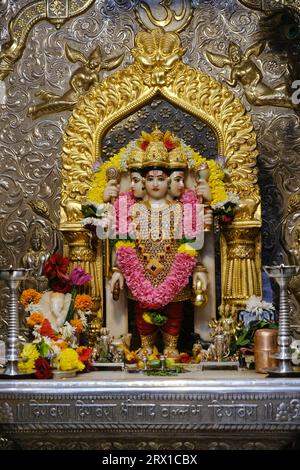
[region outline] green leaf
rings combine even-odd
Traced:
[[[96,208],[94,206],[90,205],[82,205],[81,209],[82,213],[85,218],[90,217],[96,217]]]
[[[42,339],[39,349],[40,355],[43,357],[47,357],[49,352],[49,348],[47,344],[45,343],[44,339]]]

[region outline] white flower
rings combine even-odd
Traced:
[[[82,225],[89,225],[100,226],[104,228],[107,228],[109,225],[110,220],[107,216],[107,218],[100,218],[88,217],[81,220]]]
[[[121,159],[120,166],[121,171],[127,171],[127,162],[129,155],[134,149],[138,147],[138,140],[133,140],[128,144],[124,153],[123,154]]]
[[[290,347],[292,355],[292,363],[295,365],[299,365],[300,363],[300,340],[296,340],[294,339],[290,345]]]
[[[113,206],[109,203],[103,203],[99,204],[93,203],[96,209],[96,216],[99,217],[103,217],[108,215],[112,207]]]
[[[193,153],[190,146],[189,146],[185,143],[183,139],[179,139],[181,143],[181,145],[186,155],[188,162],[188,168],[191,169],[195,167],[195,161],[193,157]]]
[[[272,303],[271,303],[261,300],[261,298],[257,296],[253,295],[248,299],[245,310],[249,312],[252,312],[257,314],[262,314],[262,312],[266,310],[268,311],[273,310],[275,309]]]
[[[86,316],[84,312],[80,310],[78,310],[79,319],[80,319],[84,328],[85,330],[87,326],[87,321]]]
[[[41,342],[42,338],[42,337],[39,332],[41,325],[39,324],[35,324],[33,329],[32,332],[33,335],[35,339],[31,342],[38,344],[37,343]]]
[[[226,199],[222,200],[211,206],[214,210],[217,209],[222,209],[224,208],[226,204],[230,203],[236,205],[234,206],[238,206],[240,201],[240,200],[237,194],[236,193],[228,192],[227,195]]]
[[[68,340],[67,339],[72,337],[76,337],[75,332],[76,332],[76,328],[72,326],[69,322],[66,321],[63,326],[58,329],[60,330],[58,330],[64,340]]]
[[[55,357],[59,358],[61,354],[62,350],[60,347],[54,344],[52,346],[52,350]]]

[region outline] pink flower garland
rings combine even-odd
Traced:
[[[158,287],[154,287],[145,277],[143,267],[138,258],[134,248],[121,246],[116,251],[118,264],[125,278],[127,285],[137,300],[147,308],[153,308],[153,304],[158,308],[162,307],[170,303],[181,290],[187,285],[189,278],[196,263],[196,257],[183,253],[177,253],[170,272],[167,277]]]

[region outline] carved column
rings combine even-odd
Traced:
[[[65,255],[69,257],[70,261],[70,270],[71,270],[79,265],[92,276],[92,281],[81,288],[82,292],[91,295],[93,299],[93,311],[97,314],[98,318],[102,320],[102,297],[103,299],[102,274],[103,270],[102,263],[102,242],[95,238],[93,236],[90,232],[80,229],[67,231],[64,231],[64,236],[67,242],[67,247],[65,244]]]
[[[224,229],[221,240],[222,260],[222,303],[244,307],[247,300],[251,295],[262,296],[261,274],[259,258],[260,248],[260,238],[259,227],[242,227],[232,227]]]

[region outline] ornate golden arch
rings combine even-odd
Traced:
[[[77,239],[81,241],[81,251],[87,236],[79,222],[81,216],[80,206],[90,186],[92,163],[100,157],[102,136],[111,126],[147,103],[156,95],[160,94],[175,105],[204,121],[215,131],[217,137],[219,153],[226,157],[226,166],[230,171],[231,177],[227,189],[238,193],[241,200],[241,207],[231,227],[223,230],[221,235],[222,289],[223,302],[243,305],[250,294],[261,295],[261,277],[259,228],[261,224],[260,201],[256,164],[257,151],[256,144],[256,137],[250,117],[241,103],[225,86],[209,76],[184,64],[181,59],[185,51],[182,49],[179,37],[176,33],[167,33],[160,29],[156,29],[151,32],[141,32],[137,34],[132,54],[135,60],[133,64],[109,76],[85,95],[75,107],[64,134],[64,140],[62,156],[63,166],[62,171],[61,230],[66,233],[67,241],[72,240],[73,252],[69,253],[73,259],[78,258]]]

